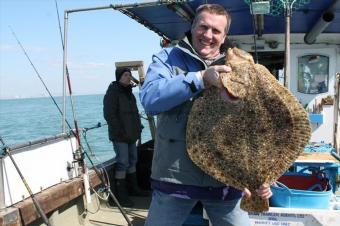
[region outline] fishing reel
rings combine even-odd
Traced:
[[[83,161],[84,161],[85,157],[84,153],[81,147],[79,147],[73,154],[73,156],[74,160],[78,162]]]

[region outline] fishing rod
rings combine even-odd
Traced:
[[[93,167],[94,170],[97,175],[101,181],[104,185],[104,186],[109,194],[109,195],[113,200],[116,205],[128,224],[128,226],[133,226],[133,225],[129,219],[124,211],[124,210],[115,196],[111,190],[110,187],[103,176],[103,173],[100,173],[97,167]],[[94,164],[92,160],[86,151],[85,154],[88,158],[92,165],[94,166]]]
[[[67,65],[65,65],[64,72],[66,76],[68,89],[70,100],[72,112],[74,125],[75,127],[75,138],[76,136],[78,146],[75,152],[75,159],[78,163],[81,169],[82,169],[83,179],[84,184],[85,196],[87,203],[91,203],[90,185],[89,183],[88,170],[86,164],[84,160],[84,152],[81,143],[80,138],[80,134],[76,115],[74,106],[73,95],[71,84],[71,81]],[[55,3],[57,11],[58,16],[59,28],[63,52],[64,52],[64,49],[63,36],[61,32],[60,20],[58,8],[57,1],[55,0]],[[65,80],[65,75],[64,78]],[[64,130],[64,125],[63,128]]]
[[[80,142],[80,138],[78,126],[76,119],[74,121],[75,127],[75,131],[74,131],[69,123],[65,117],[65,121],[70,129],[70,132],[75,136],[77,141],[78,147],[74,153],[74,158],[79,164],[83,172],[83,176],[84,184],[85,194],[87,198],[87,202],[90,203],[91,201],[90,197],[89,180],[87,168],[86,169],[84,159],[84,155],[82,152],[82,147]],[[61,110],[46,85],[35,66],[34,65],[27,53],[25,49],[17,37],[15,33],[11,27],[9,26],[10,30],[11,30],[14,37],[32,66],[35,72],[39,78],[49,95],[58,109],[61,115],[63,115],[62,111]],[[72,109],[74,113],[73,105],[73,101],[72,103]],[[69,88],[69,89],[71,93],[71,88]],[[74,116],[75,118],[75,113]]]
[[[101,123],[102,122],[98,122],[95,126],[89,127],[82,128],[84,129],[82,130],[86,131],[94,129],[99,128],[108,124],[106,122],[103,126]]]
[[[42,83],[45,89],[49,95],[52,100],[54,104],[57,108],[60,114],[63,115],[63,113],[57,103],[55,99],[52,95],[50,91],[44,81],[37,69],[33,63],[27,52],[21,43],[13,29],[9,26],[10,31],[11,29],[12,34],[16,40],[21,49],[30,63],[36,74]],[[41,209],[40,207],[39,209],[39,205],[35,199],[33,194],[32,194],[30,189],[27,184],[20,171],[18,171],[18,172],[23,181],[33,200],[33,202],[39,212],[40,213]],[[66,118],[65,121],[72,134],[76,137],[79,145],[80,143],[79,147],[81,147],[79,136],[72,128],[70,124]],[[76,152],[75,157],[77,161],[79,161],[84,158],[83,157],[82,153],[77,153]],[[5,151],[10,157],[14,162],[9,150]],[[42,214],[40,214],[43,217],[44,222],[46,222]],[[18,170],[17,165],[13,162]],[[117,198],[113,197],[114,201],[115,200]],[[84,189],[87,191],[90,189]],[[3,143],[2,138],[1,141]],[[48,222],[47,225],[49,226]],[[90,162],[93,164],[91,161]],[[47,220],[46,216],[45,217]]]
[[[75,119],[75,128],[76,132],[74,131],[69,123],[65,117],[65,121],[69,128],[71,133],[76,137],[78,145],[79,148],[75,151],[74,156],[74,158],[79,164],[82,167],[84,175],[84,183],[85,191],[87,195],[87,197],[89,197],[89,186],[87,170],[84,167],[85,164],[83,160],[84,156],[79,149],[81,148],[80,141],[79,131],[77,123]],[[38,77],[42,83],[49,95],[52,100],[59,111],[61,115],[64,115],[55,100],[41,76],[27,53],[25,49],[21,43],[16,35],[16,34],[13,29],[9,26],[10,29],[13,35],[21,49],[22,50],[29,61],[35,72]],[[74,110],[73,105],[72,106],[72,110]],[[88,198],[87,201],[90,202]]]
[[[68,69],[68,67],[66,64],[66,75],[68,88],[70,99],[72,111],[74,122],[76,132],[76,136],[78,143],[79,147],[80,145],[80,134],[79,130],[76,116],[74,108],[74,104],[72,96],[73,95],[71,86],[71,82]],[[62,34],[60,20],[58,7],[57,0],[55,0],[55,4],[57,12],[59,28],[59,33],[60,33],[62,48],[64,52],[64,47],[63,36]]]
[[[129,226],[133,226],[129,219],[126,215],[124,211],[119,202],[115,196],[112,192],[109,185],[108,180],[105,180],[105,179],[102,172],[101,174],[95,165],[87,152],[85,150],[85,154],[89,160],[95,172],[103,184],[109,194],[109,195],[117,206],[119,210],[120,211],[127,222]],[[92,153],[91,147],[87,141],[86,134],[86,132],[93,129],[98,128],[102,126],[100,122],[98,122],[98,124],[94,126],[88,128],[84,128],[83,131],[83,135],[85,139],[86,144],[91,153]],[[103,168],[104,170],[106,169],[104,168]],[[105,125],[107,125],[106,123]]]
[[[53,102],[57,108],[60,114],[63,115],[63,114],[55,99],[52,95],[37,69],[33,63],[27,52],[21,43],[13,29],[9,26],[9,28],[21,49],[30,63],[36,74],[42,83],[45,89],[48,93]],[[18,167],[14,161],[10,152],[10,149],[6,148],[5,147],[5,151],[11,159],[21,178],[32,199],[35,206],[40,215],[47,226],[51,226],[49,224],[46,216],[43,212],[39,204],[36,200],[35,197],[32,192],[25,179],[21,173]],[[83,170],[84,176],[84,181],[85,193],[86,191],[88,197],[91,196],[87,193],[89,193],[89,186],[87,170],[85,169],[85,165],[83,160],[84,156],[81,152],[81,150],[78,150],[74,155],[74,157],[80,164]],[[79,130],[77,124],[78,123],[75,123],[77,132],[73,131],[73,130],[69,122],[68,122],[66,118],[65,121],[70,131],[77,139],[77,141],[79,145],[79,147],[81,147],[79,134]],[[1,138],[1,142],[4,146],[4,143],[2,139]],[[90,201],[89,197],[86,201]],[[112,199],[116,200],[115,198]]]
[[[48,93],[53,102],[57,108],[60,114],[63,115],[63,113],[56,101],[55,99],[48,88],[40,74],[35,66],[32,61],[27,52],[21,43],[13,29],[9,26],[10,29],[13,35],[21,49],[30,63],[36,74],[42,83],[45,89]],[[67,119],[66,122],[66,123],[68,127],[69,128],[71,133],[75,136],[77,136],[76,135]]]
[[[55,105],[60,113],[61,114],[63,114],[55,99],[52,95],[50,91],[45,83],[37,69],[30,58],[25,49],[21,43],[13,29],[12,29],[10,25],[9,28],[11,30],[12,34],[16,40],[21,49],[30,63],[36,74],[42,83],[45,89],[49,95]],[[65,121],[70,129],[72,128],[67,120]]]
[[[1,136],[0,137],[0,141],[4,147],[3,149],[5,152],[10,158],[19,175],[31,198],[36,209],[41,217],[43,221],[47,226],[51,226],[46,215],[42,209],[39,203],[36,199],[30,187],[24,177],[15,161],[11,153],[11,150],[8,146],[7,148]]]
[[[107,187],[109,194],[114,201],[118,208],[121,213],[125,219],[129,226],[132,226],[132,224],[115,196],[107,185],[106,181],[105,180],[96,167],[93,163],[92,160],[86,151],[83,150],[85,154],[88,158],[92,165],[95,172],[100,179],[103,184]],[[66,63],[64,69],[65,69],[69,90],[71,100],[71,104],[73,113],[75,126],[77,135],[78,138],[80,137],[76,119],[75,117],[75,113],[73,108],[72,93],[68,68]],[[63,39],[63,35],[61,29],[59,13],[58,8],[57,0],[55,0],[55,3],[57,11],[58,16],[59,30],[61,38],[62,47],[65,57],[65,48]],[[84,173],[86,173],[87,169],[84,161],[82,161]],[[79,148],[80,147],[81,147],[80,139],[78,139]],[[84,186],[86,187],[87,186],[84,180]],[[98,127],[100,127],[100,124],[98,124]],[[85,187],[85,192],[87,189]],[[86,134],[86,129],[85,132]]]
[[[11,29],[12,34],[23,52],[30,63],[36,74],[42,83],[45,89],[49,95],[53,102],[57,108],[60,114],[63,115],[63,114],[55,99],[52,95],[46,84],[35,66],[32,61],[27,52],[21,43],[13,29],[9,26],[10,31]],[[76,138],[80,148],[82,147],[80,143],[80,139],[78,125],[76,121],[75,120],[76,132],[74,131],[73,130],[70,124],[66,118],[65,121],[70,131]],[[83,154],[78,152],[80,151],[78,149],[78,151],[75,155],[75,159],[79,162],[83,162]],[[81,165],[84,170],[84,163],[83,163]],[[8,153],[10,157],[11,156],[9,152],[5,152]],[[88,180],[84,178],[85,181],[89,181]],[[71,89],[68,90],[72,93]],[[86,191],[89,191],[89,189],[86,189]],[[39,212],[39,207],[37,207],[37,208]],[[85,173],[86,175],[86,171],[84,171]],[[29,186],[28,189],[29,190],[30,190]],[[70,82],[69,78],[68,81]],[[75,110],[73,109],[72,109],[73,111]],[[26,182],[25,186],[27,184]]]
[[[125,219],[129,226],[133,226],[123,209],[119,202],[111,190],[109,184],[105,179],[103,175],[97,168],[93,162],[87,151],[84,151],[85,154],[93,167],[94,170],[96,174],[99,178],[109,194],[109,195],[117,206],[119,210]],[[83,129],[83,135],[87,146],[90,152],[93,153],[91,148],[87,140],[87,136],[86,135],[87,131],[98,128],[100,128],[102,125],[99,121],[95,126],[90,127],[86,128]],[[104,124],[104,125],[108,125],[106,124],[108,123]],[[105,168],[102,169],[105,170]]]
[[[59,11],[58,7],[57,0],[55,0],[55,4],[57,13],[58,21],[59,28],[59,32],[61,40],[61,42],[63,50],[64,50],[64,46],[63,37],[61,25],[60,20]]]
[[[19,40],[16,34],[13,29],[9,26],[10,29],[19,46],[20,46],[25,55],[29,61],[35,72],[42,83],[44,87],[53,101],[56,106],[61,114],[63,115],[62,111],[61,110],[55,100],[51,93],[47,87],[44,81],[40,75],[26,51],[25,49]],[[71,99],[71,104],[73,115],[75,128],[76,132],[75,132],[71,130],[73,134],[76,138],[79,146],[80,148],[80,140],[79,129],[74,109],[74,105],[72,97],[72,92],[70,80],[69,76],[67,76],[69,91]],[[70,129],[72,128],[67,120],[65,118],[65,121]]]

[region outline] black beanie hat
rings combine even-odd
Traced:
[[[124,72],[129,72],[131,75],[131,70],[128,68],[124,67],[122,68],[121,66],[120,68],[116,68],[115,74],[116,78],[116,81],[119,81]]]

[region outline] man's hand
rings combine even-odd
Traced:
[[[226,73],[231,71],[231,69],[229,66],[223,65],[214,65],[216,66],[212,66],[205,70],[201,71],[202,77],[204,82],[205,88],[210,88],[208,87],[214,86],[218,88],[222,88],[223,86],[222,82],[220,78],[219,73],[224,72]]]
[[[272,192],[270,188],[270,185],[266,184],[262,184],[259,189],[256,190],[257,195],[261,197],[263,199],[268,199],[272,196]],[[251,193],[246,187],[244,190],[244,194],[246,198],[250,198],[252,194]]]

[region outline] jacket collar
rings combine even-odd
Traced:
[[[192,46],[191,39],[191,35],[190,31],[188,32],[186,32],[186,36],[178,43],[178,48],[182,50],[184,52],[188,54],[202,62],[206,69],[208,66],[204,60],[205,59],[202,59],[194,49]],[[225,63],[225,56],[224,51],[221,51],[221,52],[220,56],[213,61],[210,65],[214,65],[223,64]],[[221,49],[222,50],[223,50],[222,46]]]

